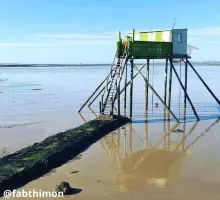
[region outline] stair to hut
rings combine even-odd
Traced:
[[[112,101],[114,100],[116,93],[117,95],[117,90],[118,84],[122,75],[123,63],[124,59],[126,58],[126,54],[123,54],[123,56],[118,57],[116,61],[116,64],[114,63],[111,69],[109,78],[106,85],[106,89],[105,89],[102,101],[103,102],[102,107],[102,114],[107,115],[111,115],[112,113],[111,114],[112,105]]]

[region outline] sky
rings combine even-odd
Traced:
[[[112,63],[116,48],[117,31],[122,31],[123,34],[130,32],[133,28],[138,31],[157,29],[171,29],[176,18],[176,23],[175,28],[188,28],[188,44],[200,49],[197,51],[193,51],[192,60],[197,61],[209,61],[207,60],[219,61],[220,47],[220,0],[159,0],[155,1],[145,0],[84,0],[0,0],[0,63],[27,63],[52,64],[57,63],[61,64],[80,63]]]

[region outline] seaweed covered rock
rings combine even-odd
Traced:
[[[60,193],[58,192],[63,192],[64,195],[70,194],[70,193],[72,189],[69,184],[68,182],[61,182],[60,184],[55,186],[54,189],[55,192]]]
[[[61,132],[47,138],[43,141],[39,143],[36,143],[24,149],[18,151],[12,154],[0,158],[0,198],[5,190],[11,190],[19,188],[31,181],[36,179],[48,173],[53,169],[58,167],[72,159],[84,151],[92,144],[100,139],[107,134],[126,124],[130,122],[130,119],[120,116],[113,116],[111,117],[101,116],[96,119],[90,121],[78,127]]]

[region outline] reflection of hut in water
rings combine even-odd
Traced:
[[[177,152],[167,151],[159,149],[144,149],[146,150],[141,150],[122,160],[121,165],[120,175],[117,181],[118,189],[121,191],[131,187],[138,181],[145,181],[149,183],[154,183],[160,186],[165,186],[169,182],[173,180],[178,178],[178,177],[181,172],[183,162],[182,158],[188,154],[181,152]]]
[[[186,142],[187,137],[192,134],[196,127],[199,122],[195,122],[192,126],[189,131],[186,131],[186,124],[183,125],[183,131],[174,131],[179,125],[178,123],[172,127],[170,125],[170,121],[164,121],[164,130],[162,138],[151,147],[149,145],[148,123],[146,123],[145,128],[144,140],[140,137],[132,127],[131,123],[123,129],[118,129],[118,134],[109,134],[104,137],[99,141],[106,153],[112,157],[113,165],[116,171],[115,183],[118,190],[121,191],[125,191],[132,187],[136,184],[153,183],[159,186],[166,186],[167,184],[176,182],[181,174],[183,166],[185,160],[187,155],[190,155],[189,148],[195,144],[199,139],[199,138],[203,137],[205,132],[209,131],[211,127],[212,127],[219,122],[219,118],[214,122],[199,135],[195,138]],[[133,153],[133,135],[136,135],[139,140],[143,142],[144,146],[144,149]],[[124,140],[121,140],[121,135],[124,131]],[[177,134],[175,138],[172,137],[174,132]],[[129,137],[127,137],[127,129],[129,129]],[[127,150],[127,144],[129,144],[129,153]],[[83,116],[80,115],[85,122],[86,122]],[[181,136],[181,139],[178,137]],[[129,140],[127,143],[127,139]]]
[[[186,156],[190,155],[189,148],[195,144],[202,136],[203,138],[205,132],[209,131],[211,127],[218,123],[220,119],[219,118],[215,121],[194,139],[186,140],[193,132],[199,122],[195,122],[192,126],[189,131],[186,131],[186,124],[183,124],[183,131],[175,131],[182,129],[177,129],[180,124],[175,124],[172,128],[170,125],[170,120],[164,122],[163,137],[152,146],[149,145],[148,123],[145,124],[144,140],[140,137],[132,127],[132,123],[122,129],[118,129],[118,134],[108,134],[99,141],[106,153],[112,157],[113,166],[116,172],[115,182],[116,186],[119,191],[126,191],[138,184],[152,183],[163,187],[171,183],[175,183],[181,174],[183,166]],[[144,143],[144,149],[133,153],[133,135],[136,135],[139,140]],[[123,141],[120,134],[124,133],[124,139]],[[86,121],[80,113],[80,115],[85,123]],[[127,144],[129,144],[129,153],[127,150]],[[176,138],[171,137],[175,132]],[[129,138],[127,135],[127,128],[129,131]],[[96,115],[91,108],[89,109]],[[181,139],[178,137],[181,136]]]
[[[185,154],[181,152],[174,152],[159,150],[152,150],[148,149],[146,150],[142,150],[135,153],[128,158],[124,159],[122,163],[122,168],[125,174],[132,174],[139,177],[154,178],[167,178],[169,175],[169,167],[179,158],[183,157]]]

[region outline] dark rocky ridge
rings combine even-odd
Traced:
[[[0,159],[0,198],[5,190],[11,190],[16,189],[35,179],[40,177],[51,171],[52,169],[60,166],[70,160],[76,156],[102,137],[112,131],[131,121],[128,118],[115,116],[112,117],[100,116],[98,118],[88,122],[76,128],[65,131],[49,137],[40,143],[36,143],[31,146],[4,157]]]

